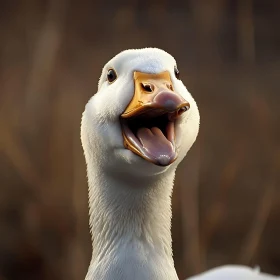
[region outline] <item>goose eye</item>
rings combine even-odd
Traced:
[[[109,69],[107,73],[107,79],[109,82],[110,83],[114,82],[117,78],[117,75],[114,69]]]
[[[177,79],[180,79],[180,73],[176,65],[174,68],[174,72]]]

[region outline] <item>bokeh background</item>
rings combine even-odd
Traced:
[[[280,274],[280,90],[280,1],[244,0],[119,1],[12,0],[0,2],[0,280],[34,279],[49,280],[84,280],[91,254],[91,246],[88,226],[87,189],[85,165],[79,137],[80,119],[86,102],[96,91],[101,68],[110,58],[123,49],[153,46],[165,49],[177,59],[182,79],[197,100],[201,114],[201,128],[198,140],[178,170],[173,199],[173,232],[175,261],[180,279],[218,265],[229,263],[239,263],[249,265],[260,265],[266,272]]]

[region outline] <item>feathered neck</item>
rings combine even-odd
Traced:
[[[89,280],[127,280],[125,279],[146,280],[150,279],[173,280],[178,279],[174,266],[172,255],[171,222],[171,197],[175,170],[168,171],[164,174],[142,178],[135,178],[119,175],[115,173],[109,173],[88,163],[89,202],[90,210],[90,222],[92,238],[92,259],[86,279]]]

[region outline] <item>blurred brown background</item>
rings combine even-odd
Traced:
[[[173,202],[173,231],[175,260],[180,279],[214,266],[229,263],[241,263],[249,265],[260,265],[263,270],[280,275],[280,97],[279,93],[280,39],[280,1],[243,0],[123,1],[10,0],[0,2],[0,224],[0,280],[34,279],[53,280],[67,279],[74,280],[84,279],[91,253],[87,211],[87,190],[85,165],[79,138],[80,117],[87,101],[96,91],[101,68],[110,58],[123,49],[153,46],[165,49],[177,59],[182,79],[197,100],[201,113],[201,129],[199,139],[178,171]]]

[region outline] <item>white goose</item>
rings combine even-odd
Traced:
[[[164,51],[154,48],[136,50],[128,50],[120,53],[107,63],[103,69],[99,82],[98,91],[87,104],[82,118],[81,136],[87,167],[89,190],[90,223],[92,238],[92,258],[85,280],[178,280],[172,255],[171,224],[171,199],[175,170],[195,141],[199,128],[199,112],[195,101],[180,79],[175,59]],[[190,279],[196,280],[247,279],[277,279],[272,276],[267,276],[250,269],[236,266],[220,268]]]

